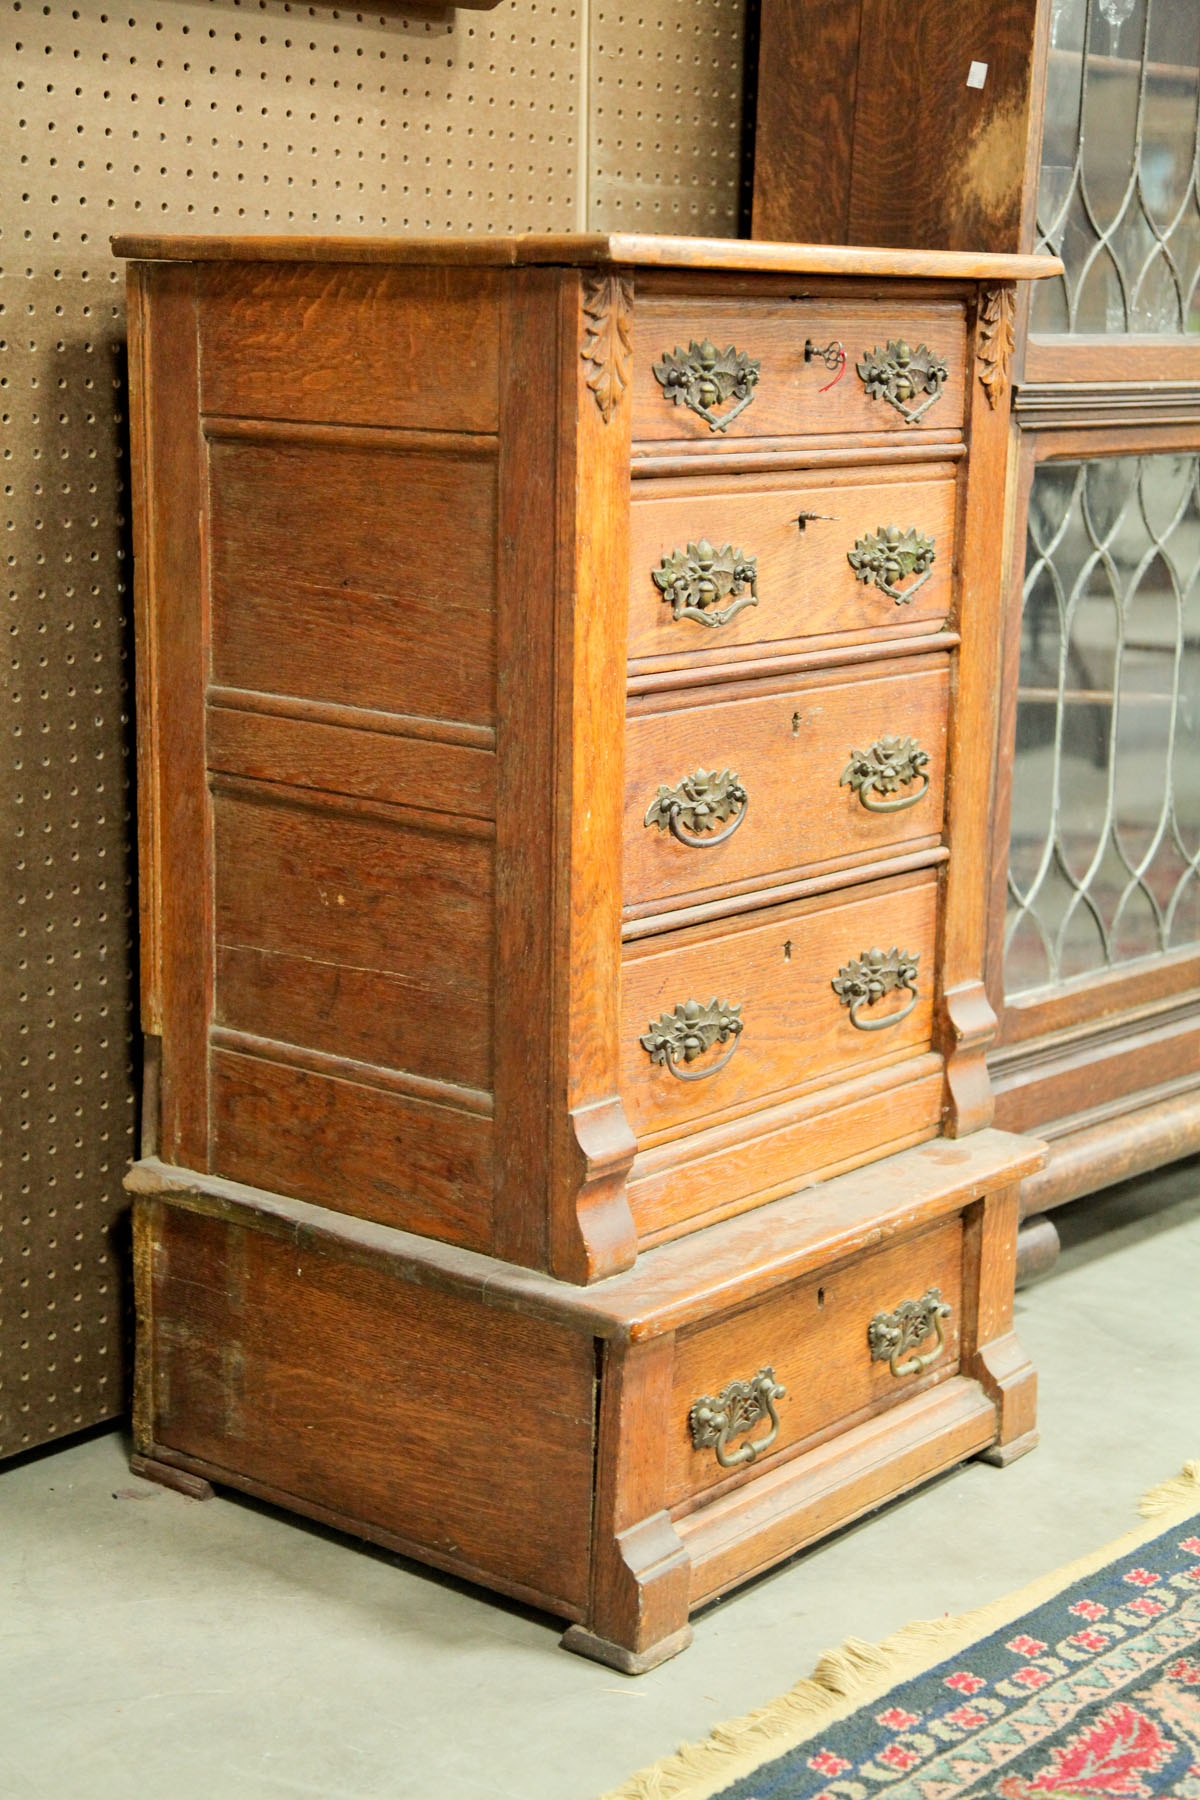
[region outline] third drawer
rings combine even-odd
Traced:
[[[894,659],[870,668],[672,696],[634,699],[627,727],[624,845],[624,903],[635,915],[665,899],[788,879],[819,865],[850,863],[940,838],[942,819],[949,672],[946,656]]]

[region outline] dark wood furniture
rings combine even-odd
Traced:
[[[999,1122],[1049,1139],[1047,1166],[1023,1187],[1023,1257],[1032,1272],[1053,1258],[1057,1239],[1040,1212],[1200,1148],[1200,926],[1195,711],[1200,702],[1200,610],[1193,595],[1200,566],[1200,317],[1195,300],[1200,214],[1196,185],[1200,18],[1190,0],[1105,5],[1098,0],[1002,0],[983,8],[946,0],[810,0],[802,7],[762,0],[753,214],[755,234],[911,246],[1060,251],[1066,271],[1014,309],[1011,545],[992,845],[987,985],[1000,1022],[990,1057]]]
[[[137,1467],[194,1493],[228,1482],[515,1595],[570,1620],[569,1645],[634,1672],[682,1648],[694,1607],[922,1478],[980,1451],[1004,1461],[1035,1442],[1035,1377],[1011,1329],[1018,1184],[1041,1160],[1035,1143],[994,1129],[985,1054],[995,1025],[981,979],[996,702],[1008,343],[997,329],[1018,281],[1056,266],[1038,260],[584,235],[476,241],[129,239],[136,488],[143,972],[152,1137],[133,1175],[138,1299]]]

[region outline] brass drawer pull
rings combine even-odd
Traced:
[[[952,1307],[942,1302],[939,1288],[932,1287],[918,1300],[905,1300],[893,1312],[877,1314],[868,1325],[868,1341],[872,1361],[888,1361],[891,1374],[897,1378],[919,1373],[933,1364],[941,1354],[945,1343],[944,1320],[951,1316]],[[901,1360],[932,1334],[936,1337],[935,1345],[923,1354],[913,1356],[907,1361]]]
[[[761,365],[731,345],[721,352],[707,339],[702,342],[691,340],[686,353],[677,345],[672,353],[664,353],[660,362],[652,365],[653,373],[663,390],[664,398],[676,405],[682,404],[705,421],[713,432],[724,432],[753,399]],[[715,410],[731,400],[737,402],[722,418]]]
[[[888,340],[884,350],[877,346],[856,365],[856,371],[863,382],[867,397],[883,399],[900,413],[906,424],[915,425],[942,394],[948,371],[944,361],[924,345],[918,345],[915,351],[903,340]]]
[[[904,531],[897,525],[879,526],[876,532],[859,538],[847,555],[847,560],[855,571],[857,579],[867,585],[875,585],[898,605],[908,604],[929,578],[936,556],[935,541],[912,527]],[[899,589],[898,582],[915,576],[907,589]]]
[[[728,840],[742,823],[748,811],[749,796],[733,771],[697,771],[673,788],[661,784],[655,799],[645,815],[644,826],[668,830],[679,843],[690,848],[712,848]],[[716,826],[732,816],[732,822],[723,830],[714,832]]]
[[[896,1025],[911,1013],[919,997],[916,987],[918,955],[893,948],[886,953],[877,948],[870,949],[840,968],[838,977],[830,984],[842,1003],[849,1008],[851,1025],[862,1031],[880,1030]],[[862,1006],[872,1007],[888,993],[908,990],[912,997],[901,1010],[874,1021],[859,1016]]]
[[[928,769],[929,757],[914,738],[906,738],[885,734],[865,751],[853,750],[850,760],[840,778],[839,785],[848,785],[855,791],[862,806],[869,811],[880,813],[898,812],[918,803],[928,791],[930,784]],[[913,793],[898,795],[900,786],[909,786],[919,778],[921,784]]]
[[[690,1408],[688,1418],[694,1449],[713,1448],[719,1465],[723,1468],[733,1468],[751,1463],[774,1443],[778,1435],[779,1419],[774,1402],[786,1396],[786,1389],[775,1381],[773,1369],[765,1367],[748,1381],[733,1381],[717,1396],[701,1396]],[[744,1443],[731,1453],[727,1448],[728,1441],[749,1432],[764,1417],[770,1418],[770,1431],[762,1438]]]
[[[735,1051],[743,1026],[739,1004],[728,1005],[714,998],[704,1006],[694,1000],[678,1004],[670,1014],[665,1013],[638,1039],[653,1063],[664,1066],[680,1081],[697,1081],[714,1075],[727,1065]],[[693,1071],[679,1065],[679,1056],[687,1065],[718,1044],[732,1040],[731,1048],[719,1061],[706,1068]]]
[[[719,550],[703,539],[663,557],[659,568],[652,572],[652,579],[671,608],[674,620],[688,618],[711,628],[717,628],[731,621],[744,607],[758,605],[756,557],[746,557],[740,549],[728,544]]]

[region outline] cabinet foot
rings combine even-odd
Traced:
[[[979,1460],[997,1467],[1005,1467],[1034,1449],[1039,1442],[1040,1434],[1037,1430],[1032,1430],[1008,1443],[996,1444],[980,1453]]]
[[[562,1647],[629,1675],[638,1675],[649,1671],[686,1649],[693,1639],[692,1627],[687,1625],[642,1651],[634,1651],[595,1634],[580,1624],[571,1624],[561,1639]]]
[[[130,1458],[131,1472],[145,1479],[154,1481],[196,1500],[208,1500],[214,1496],[213,1486],[204,1478],[133,1451]]]

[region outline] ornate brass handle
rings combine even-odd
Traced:
[[[929,790],[930,780],[927,769],[930,758],[913,737],[904,738],[886,734],[873,743],[867,751],[853,750],[850,760],[840,778],[839,785],[848,785],[856,792],[864,809],[880,813],[896,812],[917,804]],[[921,784],[914,792],[894,798],[878,797],[896,795],[900,786],[908,786],[919,778]]]
[[[878,345],[855,366],[869,398],[881,398],[900,413],[906,424],[915,425],[941,395],[947,376],[947,366],[943,360],[923,344],[912,350],[904,340],[889,340],[883,350]]]
[[[742,823],[748,811],[749,796],[733,771],[697,771],[673,788],[660,784],[656,798],[645,815],[644,826],[657,825],[660,830],[667,829],[680,844],[693,848],[712,848],[728,840]],[[732,816],[732,822],[713,835],[715,827]]]
[[[673,619],[691,619],[710,628],[717,628],[731,621],[743,608],[758,604],[756,585],[756,558],[745,556],[741,549],[728,544],[718,551],[705,538],[663,557],[659,569],[652,571],[652,580],[672,608]]]
[[[877,948],[869,949],[839,969],[839,975],[830,984],[849,1011],[851,1024],[861,1031],[880,1030],[896,1025],[911,1013],[919,997],[916,986],[918,955],[893,948],[886,953]],[[872,1007],[889,992],[909,990],[912,997],[900,1011],[875,1020],[863,1019],[859,1013],[864,1006]]]
[[[774,1402],[786,1396],[786,1389],[775,1381],[773,1369],[766,1366],[748,1381],[733,1381],[717,1396],[704,1395],[695,1401],[689,1410],[689,1424],[694,1449],[713,1448],[721,1468],[732,1468],[751,1463],[775,1442],[779,1428],[779,1419]],[[728,1442],[752,1429],[764,1417],[770,1417],[770,1430],[763,1438],[747,1442],[731,1453],[727,1448]]]
[[[693,1000],[678,1004],[670,1014],[665,1013],[638,1039],[653,1063],[664,1066],[680,1081],[697,1081],[716,1074],[727,1065],[735,1051],[744,1024],[740,1016],[740,1004],[728,1005],[715,998],[705,1005]],[[719,1061],[703,1069],[691,1070],[680,1066],[678,1059],[681,1055],[685,1064],[690,1064],[718,1043],[726,1043],[732,1039],[731,1047]]]
[[[936,556],[935,541],[912,527],[902,531],[897,525],[879,526],[876,532],[859,538],[846,556],[858,579],[866,585],[874,585],[900,605],[908,604],[929,578]],[[915,576],[907,589],[900,589],[896,583]]]
[[[868,1340],[872,1361],[887,1360],[893,1377],[902,1377],[920,1372],[934,1363],[944,1349],[945,1337],[943,1321],[951,1316],[952,1307],[942,1302],[939,1288],[932,1287],[918,1300],[905,1300],[891,1313],[877,1314],[868,1325]],[[935,1345],[924,1353],[902,1360],[912,1350],[927,1339],[931,1333],[935,1335]]]
[[[731,345],[721,352],[707,339],[702,342],[691,341],[686,352],[677,345],[672,353],[663,353],[661,362],[652,365],[653,373],[663,390],[664,398],[676,405],[683,405],[703,419],[713,432],[723,432],[753,400],[753,389],[758,380],[761,364]],[[736,402],[722,418],[715,410],[731,401]]]

